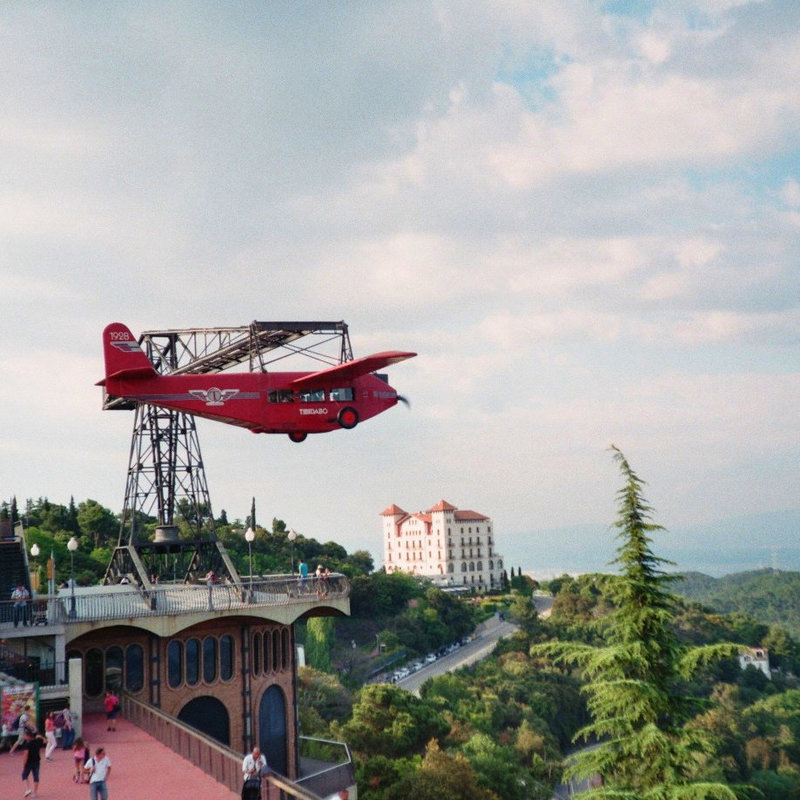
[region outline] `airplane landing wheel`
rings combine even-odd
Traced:
[[[359,420],[358,412],[353,407],[346,407],[341,409],[337,417],[338,424],[345,429],[352,429],[358,424]]]
[[[288,434],[291,441],[297,443],[303,442],[307,438],[307,434],[302,432],[292,432]]]

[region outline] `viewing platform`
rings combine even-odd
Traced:
[[[325,581],[309,578],[302,582],[292,576],[273,576],[234,583],[203,584],[171,583],[158,584],[146,589],[130,584],[65,588],[56,595],[35,595],[23,619],[30,625],[14,628],[11,601],[0,602],[0,627],[6,637],[9,628],[27,636],[51,632],[42,629],[57,626],[73,629],[75,637],[87,629],[109,626],[121,623],[135,624],[162,634],[176,624],[180,629],[217,613],[255,615],[289,625],[316,608],[328,607],[332,613],[349,614],[350,583],[345,576],[337,573]]]

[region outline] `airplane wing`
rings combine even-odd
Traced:
[[[393,351],[385,351],[343,363],[318,372],[308,374],[294,380],[290,384],[293,389],[300,390],[304,388],[333,388],[358,377],[373,372],[384,367],[417,356],[415,352]]]

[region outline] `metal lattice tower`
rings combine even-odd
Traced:
[[[117,583],[124,575],[148,588],[154,575],[160,580],[193,581],[211,570],[237,584],[241,582],[237,570],[214,533],[214,520],[194,417],[188,414],[105,395],[103,409],[133,409],[135,414],[119,540],[106,573],[104,583]],[[340,322],[253,322],[249,326],[143,332],[138,341],[158,372],[171,375],[215,373],[246,363],[251,371],[267,371],[268,366],[284,359],[311,358],[328,367],[353,359],[347,324]],[[148,526],[154,517],[157,521],[154,536],[150,538]]]

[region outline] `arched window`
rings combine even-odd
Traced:
[[[92,648],[85,654],[85,671],[86,693],[88,697],[95,697],[101,695],[104,689],[104,681],[103,652],[97,648]]]
[[[289,628],[284,628],[282,632],[282,654],[282,669],[285,670],[289,667],[290,641]]]
[[[122,684],[123,652],[120,646],[115,645],[106,649],[105,657],[105,688],[117,691],[121,688]]]
[[[186,681],[188,685],[193,686],[199,682],[200,674],[200,645],[199,640],[195,638],[188,639],[185,646],[186,662]]]
[[[477,571],[481,572],[483,569],[482,562],[480,561],[478,562],[477,563]]]
[[[466,572],[467,570],[467,566],[466,562],[462,562],[461,566],[461,570],[462,572]]]
[[[212,636],[208,636],[203,641],[203,680],[207,683],[211,683],[215,681],[217,676],[217,642],[216,638]]]
[[[469,565],[469,570],[470,572],[474,572],[475,570],[475,566],[474,562],[470,562]]]
[[[225,634],[220,639],[220,672],[222,680],[226,681],[230,680],[233,676],[235,666],[234,661],[234,655],[233,636]]]
[[[251,652],[252,660],[252,671],[254,675],[258,675],[261,670],[261,633],[254,633],[252,637],[252,654]]]
[[[280,637],[278,631],[273,631],[272,640],[272,670],[277,671],[281,662],[280,651]]]
[[[168,684],[171,688],[175,688],[181,685],[183,674],[183,646],[181,641],[174,640],[169,642],[167,653]]]
[[[198,729],[226,746],[230,746],[230,723],[229,712],[224,703],[216,697],[210,696],[201,696],[191,700],[178,712],[178,719]]]
[[[135,693],[141,691],[144,685],[144,661],[143,648],[137,644],[133,644],[126,649],[125,656],[125,687],[128,692]]]
[[[266,674],[274,670],[274,666],[272,659],[272,643],[271,632],[267,631],[263,635],[264,659],[264,670]]]

